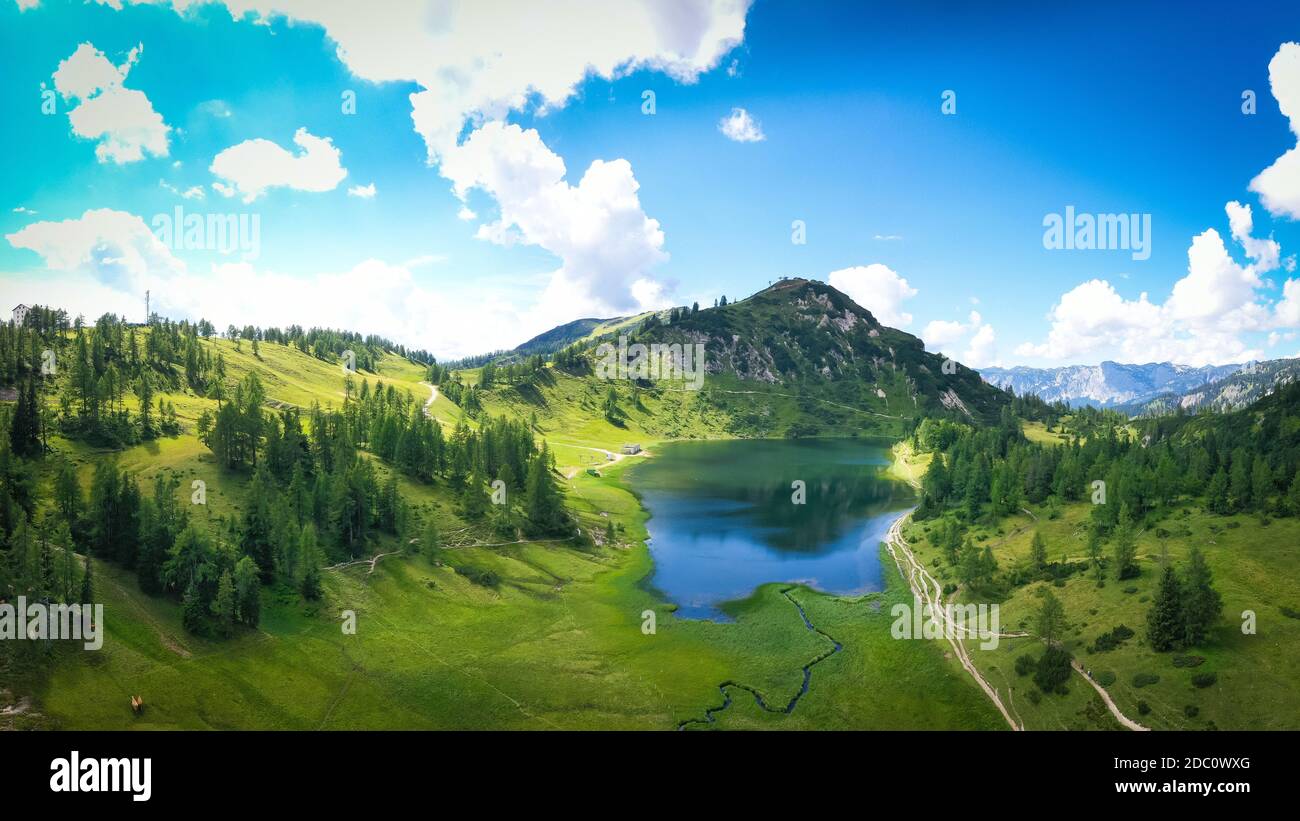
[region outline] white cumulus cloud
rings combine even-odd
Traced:
[[[59,221],[37,221],[5,237],[13,247],[29,249],[40,255],[49,270],[89,274],[107,286],[130,292],[141,290],[151,278],[182,274],[187,269],[156,236],[138,215],[110,209],[87,210],[81,217]]]
[[[829,274],[828,283],[833,287],[843,292],[860,305],[868,309],[882,324],[893,327],[905,327],[911,323],[913,316],[901,309],[902,303],[919,293],[905,279],[884,264],[874,263],[864,266],[856,266],[834,271]]]
[[[718,124],[719,131],[729,139],[738,142],[757,142],[766,139],[760,124],[744,108],[734,107],[729,115],[721,119]]]
[[[1293,279],[1284,283],[1283,299],[1274,305],[1259,293],[1269,285],[1260,275],[1280,267],[1280,247],[1274,240],[1252,237],[1253,221],[1250,206],[1231,201],[1225,208],[1232,237],[1249,262],[1243,265],[1234,259],[1218,230],[1211,228],[1194,237],[1189,248],[1187,274],[1175,282],[1165,303],[1153,303],[1145,292],[1135,300],[1124,299],[1110,282],[1095,278],[1065,293],[1047,316],[1053,325],[1042,343],[1027,343],[1017,347],[1017,354],[1061,361],[1076,361],[1092,355],[1118,356],[1133,362],[1167,361],[1193,365],[1230,363],[1259,357],[1262,353],[1242,340],[1241,333],[1296,325],[1300,315],[1300,285]]]
[[[1300,218],[1300,146],[1288,150],[1270,166],[1255,177],[1249,185],[1250,190],[1259,194],[1261,202],[1270,213],[1294,219]],[[1300,136],[1300,43],[1289,42],[1282,45],[1269,63],[1270,86],[1282,114],[1288,118],[1292,133]]]
[[[143,91],[126,88],[124,84],[131,69],[142,53],[142,46],[132,49],[122,65],[116,66],[90,42],[80,44],[70,57],[61,61],[53,76],[54,86],[65,101],[76,100],[68,115],[73,135],[97,141],[96,154],[99,161],[121,164],[142,160],[146,153],[159,157],[169,155],[168,134],[170,130]]]
[[[311,192],[332,191],[348,174],[340,163],[341,153],[329,138],[314,136],[304,128],[299,128],[294,135],[294,142],[300,150],[294,153],[267,139],[250,139],[225,149],[214,157],[209,170],[223,181],[214,183],[213,187],[225,196],[242,195],[244,203],[252,202],[271,188],[282,187]]]
[[[474,132],[464,143],[446,154],[441,169],[462,199],[474,188],[490,194],[499,205],[499,218],[479,226],[477,237],[500,244],[520,243],[542,247],[560,259],[561,265],[547,290],[549,295],[580,303],[585,309],[605,313],[644,309],[658,291],[637,283],[650,279],[651,270],[668,258],[663,249],[664,235],[658,222],[644,214],[637,192],[640,187],[627,160],[593,161],[575,185],[567,182],[565,161],[545,146],[536,130],[492,121]]]
[[[589,77],[613,79],[643,70],[659,71],[678,83],[692,83],[719,64],[743,39],[750,0],[564,0],[513,4],[505,14],[499,4],[480,0],[388,0],[383,3],[321,2],[317,0],[223,0],[234,19],[261,21],[282,17],[300,23],[319,25],[337,48],[338,58],[356,77],[373,82],[412,82],[411,122],[424,141],[429,163],[443,165],[442,173],[456,185],[477,175],[466,166],[482,165],[481,149],[464,148],[474,159],[454,159],[477,131],[504,120],[512,112],[528,110],[540,114],[565,106]],[[479,232],[486,240],[530,242],[557,254],[563,263],[551,282],[551,293],[565,293],[585,305],[637,305],[663,288],[644,272],[662,257],[663,232],[641,212],[631,167],[624,159],[594,163],[562,199],[568,209],[547,226],[520,200],[500,201],[501,216]],[[529,186],[527,179],[473,186],[504,193]],[[494,162],[550,174],[550,169],[529,169],[536,157],[502,157]],[[479,145],[518,145],[489,133]],[[213,186],[222,193],[235,193],[237,184],[220,181]],[[567,238],[551,232],[560,224],[574,232]],[[633,273],[613,266],[620,260],[633,262]],[[246,198],[266,190],[250,183]],[[181,12],[194,3],[178,0],[172,4]],[[566,189],[550,185],[553,196]],[[466,206],[459,216],[473,214]]]

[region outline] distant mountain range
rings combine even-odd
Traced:
[[[1160,397],[1180,396],[1235,373],[1243,368],[1242,364],[1194,367],[1169,363],[1127,364],[1106,361],[1096,365],[1082,365],[1053,368],[1014,367],[1010,368],[989,367],[980,370],[981,376],[991,384],[1014,391],[1017,395],[1034,394],[1048,402],[1063,401],[1073,406],[1112,407],[1138,405]]]
[[[1206,409],[1226,412],[1240,409],[1276,392],[1284,386],[1296,382],[1300,372],[1300,359],[1291,358],[1249,363],[1235,372],[1210,382],[1178,392],[1168,392],[1151,398],[1122,405],[1116,408],[1132,415],[1151,415],[1182,411],[1190,412]]]

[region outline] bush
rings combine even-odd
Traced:
[[[1148,703],[1143,700],[1139,700],[1137,705],[1138,714],[1144,716],[1150,713],[1151,709]]]
[[[1214,685],[1217,681],[1217,674],[1212,672],[1208,672],[1195,675],[1192,679],[1193,685],[1198,688],[1206,688]]]
[[[1068,680],[1071,673],[1070,654],[1060,647],[1049,647],[1038,660],[1037,667],[1034,677],[1035,684],[1046,694],[1056,690]]]
[[[1300,612],[1286,606],[1282,606],[1280,609],[1281,613],[1286,617],[1294,619],[1300,619]]]
[[[1015,670],[1018,675],[1022,676],[1026,676],[1033,672],[1036,666],[1036,662],[1034,658],[1027,653],[1016,658],[1015,663]]]
[[[1096,652],[1105,652],[1119,647],[1122,642],[1134,636],[1134,631],[1121,623],[1110,631],[1099,636],[1089,650]]]
[[[1037,689],[1032,689],[1028,691],[1027,696],[1032,704],[1037,705],[1041,702],[1041,695]]]
[[[455,572],[466,577],[471,582],[485,587],[494,588],[498,586],[500,582],[500,577],[495,572],[472,566],[459,566],[455,568]]]
[[[1159,675],[1147,673],[1138,673],[1133,676],[1132,681],[1132,685],[1136,688],[1140,688],[1158,683],[1161,680]]]
[[[1199,713],[1199,708],[1194,705],[1186,705],[1184,708],[1184,713],[1187,718],[1195,718]]]
[[[1104,687],[1110,686],[1112,684],[1116,681],[1116,674],[1111,671],[1101,671],[1095,677],[1096,682]]]
[[[1203,657],[1190,655],[1175,655],[1172,660],[1173,665],[1178,668],[1193,668],[1198,666],[1206,660]]]
[[[1127,594],[1133,594],[1138,592],[1138,587],[1130,585],[1123,588],[1123,592]]]

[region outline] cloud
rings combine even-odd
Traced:
[[[921,335],[927,349],[938,352],[974,368],[985,367],[999,364],[995,332],[992,326],[984,322],[980,314],[971,310],[967,322],[936,320],[927,323]],[[966,347],[962,351],[963,341]]]
[[[911,323],[912,315],[901,310],[901,302],[916,295],[918,291],[911,287],[907,281],[887,266],[879,263],[852,267],[831,272],[827,280],[830,285],[846,294],[858,304],[868,309],[883,324],[893,327],[905,327]]]
[[[302,150],[295,154],[268,140],[259,138],[248,140],[223,150],[215,156],[208,170],[226,182],[216,182],[212,187],[227,197],[242,194],[244,203],[252,202],[271,188],[282,187],[311,192],[332,191],[348,174],[340,163],[341,153],[328,138],[314,136],[304,128],[299,128],[294,134],[294,142]]]
[[[1243,265],[1233,259],[1220,233],[1211,227],[1195,237],[1189,247],[1187,274],[1176,282],[1164,304],[1152,303],[1145,292],[1136,300],[1125,300],[1109,282],[1097,278],[1081,284],[1064,294],[1049,314],[1052,326],[1045,342],[1022,344],[1016,351],[1019,355],[1067,360],[1101,352],[1131,361],[1168,361],[1193,365],[1231,363],[1262,355],[1239,338],[1241,333],[1295,325],[1300,318],[1300,283],[1290,279],[1284,284],[1282,301],[1272,305],[1258,293],[1269,285],[1260,275],[1280,267],[1280,247],[1274,240],[1253,237],[1251,208],[1232,201],[1225,206],[1232,236],[1250,263]]]
[[[358,77],[372,82],[413,82],[420,88],[410,95],[414,128],[424,138],[431,163],[458,143],[465,125],[499,119],[530,106],[542,111],[561,107],[577,93],[579,84],[591,75],[611,80],[644,69],[660,71],[685,84],[716,66],[742,39],[750,0],[606,0],[600,3],[570,0],[514,5],[503,15],[499,4],[474,0],[450,0],[433,4],[420,0],[392,0],[381,4],[325,3],[318,0],[224,0],[234,20],[250,14],[259,22],[278,17],[320,25],[337,47],[338,58]],[[193,3],[179,0],[173,4],[181,12]]]
[[[718,130],[729,139],[738,142],[758,142],[766,139],[760,124],[744,108],[734,107],[729,115],[721,119],[718,124]]]
[[[934,320],[926,324],[922,332],[922,338],[928,348],[935,351],[948,351],[957,342],[961,340],[982,324],[981,314],[973,310],[969,316],[969,322],[963,323],[958,321]]]
[[[191,186],[183,191],[164,180],[160,179],[159,186],[165,190],[175,195],[185,199],[198,200],[202,200],[206,198],[206,191],[200,186]]]
[[[159,157],[168,156],[168,134],[170,130],[144,93],[124,86],[127,76],[142,52],[142,45],[132,49],[121,66],[115,66],[92,44],[87,42],[79,45],[72,55],[60,63],[53,76],[55,88],[65,100],[78,100],[68,115],[73,135],[97,141],[96,154],[99,161],[121,164],[142,160],[146,153]]]
[[[639,71],[659,71],[679,83],[694,83],[742,42],[750,0],[605,0],[599,3],[574,0],[516,4],[504,15],[499,4],[477,0],[393,0],[379,4],[327,3],[316,0],[224,0],[234,20],[264,21],[278,17],[320,26],[336,46],[338,58],[357,77],[370,82],[411,82],[411,124],[425,142],[428,163],[444,165],[443,174],[454,182],[465,179],[468,160],[451,162],[476,133],[520,110],[542,115],[565,105],[589,77],[613,79]],[[516,200],[500,203],[502,215],[478,235],[499,242],[525,241],[560,255],[562,266],[552,281],[552,293],[570,293],[585,305],[639,305],[651,288],[632,289],[652,262],[662,259],[662,231],[634,205],[636,184],[630,165],[623,159],[592,164],[578,185],[569,187],[568,204],[589,214],[569,210],[555,219],[578,232],[573,238],[527,232],[507,211],[526,220],[527,205]],[[636,273],[617,270],[609,264],[622,256],[636,264]],[[489,135],[479,143],[504,146],[506,142]],[[507,180],[493,187],[505,193],[517,187]],[[598,237],[591,232],[601,227],[614,233]],[[182,12],[192,3],[179,0],[173,4]],[[233,191],[233,185],[216,183],[217,191]],[[502,165],[518,165],[513,158],[502,157]]]
[[[186,268],[153,233],[140,217],[126,212],[109,209],[87,210],[81,217],[59,221],[44,221],[33,223],[5,237],[13,247],[29,249],[40,255],[49,270],[89,274],[107,286],[130,292],[141,290],[152,277],[181,274]]]
[[[499,218],[478,227],[477,238],[505,245],[517,243],[542,247],[562,261],[544,297],[569,300],[572,308],[606,314],[644,309],[648,295],[659,293],[641,282],[650,280],[650,271],[669,257],[662,249],[665,238],[658,222],[644,214],[637,192],[640,187],[627,160],[593,161],[576,185],[567,182],[565,161],[545,146],[536,130],[491,121],[472,133],[464,143],[445,154],[441,171],[453,184],[453,190],[462,200],[475,188],[490,194],[498,202]]]
[[[365,186],[356,185],[348,188],[347,193],[350,196],[366,199],[373,199],[376,194],[376,188],[373,182]]]
[[[1254,178],[1249,185],[1249,190],[1258,193],[1262,204],[1271,214],[1295,219],[1300,218],[1300,146],[1288,150],[1271,165]],[[1287,117],[1293,134],[1300,135],[1300,44],[1289,42],[1282,45],[1269,63],[1270,86],[1282,114]]]
[[[982,323],[973,335],[967,348],[961,355],[961,361],[969,367],[978,368],[1000,365],[1000,362],[997,357],[996,335],[991,325]]]

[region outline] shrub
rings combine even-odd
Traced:
[[[1111,671],[1101,671],[1095,676],[1095,680],[1104,687],[1110,686],[1112,684],[1116,681],[1116,674]]]
[[[1090,649],[1095,652],[1105,652],[1119,647],[1123,641],[1132,638],[1135,634],[1133,630],[1125,625],[1120,624],[1107,633],[1104,633],[1098,637]]]
[[[1217,682],[1217,674],[1212,672],[1208,672],[1195,675],[1192,679],[1193,685],[1198,688],[1206,688],[1211,686]]]
[[[1036,666],[1035,659],[1028,654],[1024,654],[1016,658],[1015,663],[1015,670],[1018,675],[1022,676],[1026,676],[1033,672]]]
[[[1070,654],[1060,647],[1049,647],[1038,660],[1037,667],[1034,677],[1035,684],[1045,693],[1053,692],[1068,679],[1071,673]]]
[[[1203,657],[1191,655],[1175,655],[1172,660],[1173,665],[1178,668],[1190,668],[1197,667],[1205,661]]]
[[[1186,705],[1184,708],[1184,713],[1187,718],[1195,718],[1199,713],[1199,708],[1194,705]]]
[[[1130,585],[1123,588],[1123,592],[1127,594],[1133,594],[1138,592],[1138,587]]]
[[[471,566],[459,566],[454,569],[459,574],[464,576],[471,582],[485,587],[494,588],[498,586],[500,582],[500,577],[493,571]]]
[[[1139,700],[1137,705],[1138,714],[1144,716],[1150,713],[1151,709],[1148,703],[1143,700]]]
[[[1136,688],[1140,688],[1158,683],[1161,680],[1159,675],[1147,673],[1138,673],[1133,676],[1132,681],[1132,685]]]
[[[1300,612],[1286,606],[1282,606],[1280,609],[1281,613],[1286,617],[1294,619],[1300,619]]]
[[[1041,702],[1041,695],[1037,689],[1030,689],[1027,696],[1032,704],[1037,705]]]

